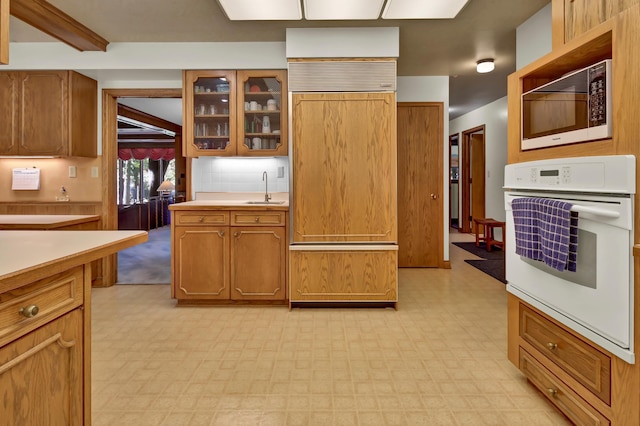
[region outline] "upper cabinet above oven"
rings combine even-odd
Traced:
[[[556,32],[565,32],[565,26],[555,25],[557,18],[564,22],[565,8],[556,5],[567,3],[563,0],[553,0],[554,24],[554,49],[548,54],[510,75],[508,81],[508,162],[513,163],[546,159],[595,155],[640,154],[640,146],[637,142],[637,124],[640,120],[640,111],[637,107],[637,92],[640,87],[640,51],[636,46],[640,31],[640,4],[630,7],[609,19],[594,25],[569,39],[565,44],[557,43],[557,39],[565,40],[564,35],[557,36]],[[523,94],[542,87],[549,83],[560,79],[573,72],[593,65],[607,59],[611,60],[611,82],[610,93],[611,105],[610,134],[596,140],[587,141],[580,139],[565,145],[527,149],[522,147],[522,120],[523,116],[522,99]],[[555,15],[562,12],[562,16]]]

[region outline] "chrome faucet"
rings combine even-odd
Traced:
[[[268,176],[267,171],[264,171],[263,173],[262,180],[265,181],[265,200],[264,200],[267,204],[271,199],[271,195],[268,194]]]

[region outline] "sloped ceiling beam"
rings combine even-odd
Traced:
[[[44,0],[10,0],[10,14],[18,19],[63,42],[81,51],[105,51],[109,42],[73,18]],[[1,29],[4,31],[4,24]],[[0,0],[4,2],[8,0]]]

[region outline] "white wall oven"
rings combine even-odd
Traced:
[[[506,267],[507,290],[511,293],[629,363],[635,363],[633,340],[633,237],[635,178],[635,157],[630,155],[555,159],[507,165],[505,169],[505,205],[507,222]],[[516,243],[513,205],[515,199],[528,198],[559,200],[570,203],[570,212],[577,212],[577,258],[575,272],[551,268],[541,261],[516,254]]]

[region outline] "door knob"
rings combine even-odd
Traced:
[[[430,197],[435,200],[436,199],[438,198],[437,194],[432,193],[431,192]]]

